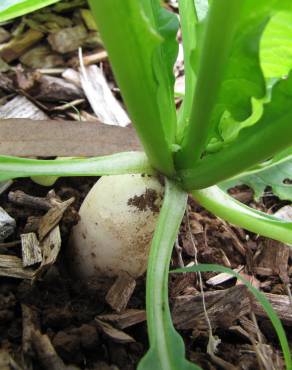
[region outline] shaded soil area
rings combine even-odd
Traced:
[[[96,279],[85,283],[78,280],[68,269],[65,258],[68,238],[71,227],[78,222],[78,210],[83,199],[96,180],[95,178],[60,179],[54,186],[55,194],[63,201],[74,196],[75,202],[66,211],[60,223],[62,246],[58,259],[41,278],[34,281],[1,277],[0,292],[0,360],[0,369],[134,369],[148,347],[145,317],[145,276],[135,281],[135,290],[129,294],[126,307],[117,311],[109,303],[108,294],[116,282],[111,279]],[[235,279],[218,279],[218,273],[203,273],[203,285],[207,310],[213,331],[222,340],[214,357],[206,354],[208,339],[208,328],[202,306],[202,296],[197,274],[171,275],[169,286],[170,299],[174,323],[186,341],[187,357],[205,369],[259,369],[265,359],[273,359],[276,370],[284,367],[275,333],[264,313],[253,302],[244,286],[239,284]],[[236,269],[255,286],[273,297],[287,297],[287,289],[292,269],[289,251],[285,254],[286,246],[278,243],[278,249],[270,241],[247,233],[212,216],[190,199],[188,208],[173,256],[171,268],[194,263],[197,249],[199,263],[216,263]],[[17,205],[9,200],[9,193],[20,190],[35,197],[45,197],[49,189],[38,185],[29,180],[16,181],[0,198],[0,205],[16,220],[17,229],[4,243],[18,241],[22,233],[31,231],[32,219],[42,216],[46,211]],[[245,186],[233,190],[237,198],[261,210],[277,209],[286,204],[273,197],[265,197],[261,203],[254,203],[251,191]],[[5,249],[1,243],[1,254],[21,256],[20,244]],[[286,330],[291,340],[290,326],[292,322],[291,314],[286,316]],[[282,264],[280,270],[276,268],[275,259]],[[282,254],[273,254],[274,250],[280,250]]]

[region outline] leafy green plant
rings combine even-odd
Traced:
[[[291,159],[292,137],[292,76],[289,72],[292,66],[291,49],[283,45],[281,63],[272,49],[287,41],[292,29],[286,25],[292,14],[291,0],[213,0],[206,15],[206,1],[179,0],[185,62],[186,85],[184,101],[177,116],[175,108],[173,67],[177,52],[176,34],[179,26],[177,17],[165,9],[158,0],[108,0],[104,1],[88,0],[108,53],[114,73],[133,123],[146,153],[123,153],[101,158],[45,161],[0,156],[0,181],[19,177],[40,176],[63,176],[102,175],[132,173],[158,173],[166,177],[166,192],[158,224],[152,244],[147,273],[147,317],[149,332],[150,349],[139,365],[139,369],[194,369],[198,367],[185,360],[183,342],[171,323],[167,294],[168,268],[172,249],[186,205],[187,193],[190,192],[199,203],[217,216],[261,235],[292,244],[292,224],[248,207],[236,201],[216,185],[222,182],[241,176],[258,176],[269,168],[275,170]],[[41,1],[19,0],[0,5],[0,22],[32,10],[30,3],[36,9],[49,3]],[[267,302],[262,300],[277,330],[284,354],[287,368],[291,369],[291,358],[283,330]],[[218,271],[213,265],[206,268]],[[254,294],[260,299],[260,294],[253,290]]]

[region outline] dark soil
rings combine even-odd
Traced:
[[[0,287],[0,346],[14,358],[24,369],[28,369],[22,355],[23,335],[22,305],[28,306],[35,314],[41,333],[48,335],[57,353],[66,364],[73,364],[82,369],[134,369],[147,348],[147,332],[145,322],[123,330],[135,339],[136,343],[122,344],[110,339],[97,328],[94,318],[98,315],[113,312],[104,299],[113,282],[105,279],[95,280],[85,284],[74,278],[68,271],[65,258],[66,244],[71,227],[78,222],[77,212],[82,201],[96,179],[92,178],[69,178],[58,180],[54,187],[56,194],[63,200],[74,196],[76,200],[73,207],[66,211],[61,224],[63,243],[62,252],[56,264],[52,266],[42,280],[33,282],[2,277]],[[242,241],[245,235],[244,230],[232,229],[249,251],[244,257],[234,247],[234,242],[219,220],[213,217],[190,199],[189,208],[189,217],[199,254],[198,258],[200,262],[226,264],[227,259],[233,269],[244,264],[246,274],[251,267],[251,261],[262,240],[252,235],[247,244]],[[249,340],[229,327],[241,325],[237,318],[221,317],[221,323],[216,325],[215,333],[222,339],[217,356],[241,369],[258,369],[259,367],[254,349]],[[17,220],[17,231],[7,241],[19,240],[19,235],[25,230],[32,217],[38,217],[45,212],[16,206],[8,201],[8,190],[22,190],[31,195],[45,197],[49,188],[40,187],[29,180],[20,180],[15,182],[0,198],[0,204]],[[188,357],[205,369],[221,368],[205,354],[208,337],[207,329],[195,328],[181,331],[186,344]],[[179,296],[194,294],[200,288],[195,274],[173,275],[170,280],[170,297],[172,302]],[[182,246],[181,257],[186,264],[194,260],[194,252],[188,233],[186,220],[184,220],[178,242]],[[137,283],[136,288],[127,307],[140,309],[145,307],[145,280],[143,276]],[[271,349],[272,355],[276,357],[278,347],[274,332],[266,320],[257,319],[262,333]],[[267,286],[263,290],[285,294],[285,288],[280,278],[276,276],[258,277]],[[252,195],[249,189],[243,187],[233,190],[236,196],[252,204]],[[279,207],[283,204],[273,197],[265,198],[261,204],[253,204],[260,208]],[[34,349],[30,355],[29,362],[32,369],[44,369]],[[215,287],[205,286],[206,292],[228,288],[234,285],[233,280]],[[174,253],[171,267],[177,267],[180,261],[178,253]],[[215,274],[203,274],[204,281]],[[20,255],[18,247],[13,248],[13,253]]]

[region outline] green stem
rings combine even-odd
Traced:
[[[157,97],[158,84],[153,69],[153,59],[154,53],[161,43],[161,38],[151,24],[141,2],[136,0],[88,0],[107,51],[115,77],[120,88],[134,126],[152,166],[167,176],[172,176],[174,172],[172,153],[165,137],[159,104]]]
[[[181,176],[184,187],[189,190],[206,188],[236,175],[250,168],[255,165],[268,159],[276,154],[292,145],[292,113],[289,113],[276,120],[268,122],[265,119],[253,126],[243,130],[237,139],[224,149],[217,153],[211,154],[202,160],[197,162],[197,165],[190,169],[182,170],[179,175]]]
[[[197,201],[210,212],[223,219],[233,224],[237,225],[250,231],[282,242],[288,244],[292,244],[292,223],[266,214],[251,208],[237,201],[226,193],[216,186],[215,186],[202,190],[192,191],[192,194]]]
[[[59,177],[72,176],[94,176],[111,175],[133,173],[144,173],[151,174],[153,171],[144,153],[140,152],[126,152],[102,157],[86,159],[49,160],[38,160],[13,157],[0,156],[0,181],[4,181],[10,179],[23,177],[42,176],[55,176]]]
[[[211,130],[210,124],[212,111],[217,99],[223,77],[225,68],[232,44],[233,36],[243,0],[219,0],[211,2],[204,39],[202,43],[203,47],[200,59],[196,87],[192,107],[190,119],[190,123],[183,138],[181,151],[177,153],[177,163],[179,167],[189,167],[200,158],[205,147]]]

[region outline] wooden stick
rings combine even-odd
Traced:
[[[32,156],[40,156],[44,157],[51,156],[68,157],[73,156],[78,157],[101,156],[126,151],[138,151],[142,149],[133,127],[119,127],[111,125],[106,125],[99,122],[86,122],[46,120],[42,121],[26,119],[8,119],[6,120],[0,120],[0,155],[9,155],[25,157]]]

